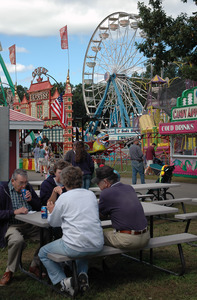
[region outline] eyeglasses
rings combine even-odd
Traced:
[[[23,185],[27,185],[28,181],[21,181],[15,180],[18,184],[22,186]]]

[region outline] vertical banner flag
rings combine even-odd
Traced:
[[[65,26],[64,27],[60,29],[61,44],[61,48],[64,49],[68,49],[68,42],[67,29],[67,25]]]
[[[10,47],[9,48],[9,56],[11,64],[17,65],[16,64],[16,49],[15,44]]]
[[[60,96],[55,100],[53,104],[51,104],[51,108],[54,113],[55,113],[57,117],[60,121],[64,128],[66,128],[67,124],[67,116],[65,110],[64,104],[63,101],[62,94],[60,94]]]

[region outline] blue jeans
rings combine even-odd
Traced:
[[[140,177],[141,179],[141,183],[144,184],[145,184],[144,168],[143,160],[142,162],[135,161],[137,160],[133,160],[131,161],[132,171],[132,184],[136,184],[137,180],[137,173],[139,172]]]
[[[58,239],[42,247],[39,252],[38,255],[41,261],[47,270],[49,277],[54,285],[58,283],[63,279],[66,278],[66,277],[62,263],[58,263],[51,260],[47,257],[48,252],[49,253],[53,253],[65,255],[76,258],[77,257],[81,257],[89,255],[91,255],[97,252],[97,251],[93,252],[80,252],[72,249],[67,246],[65,242],[61,239]],[[86,259],[78,259],[80,260],[76,260],[78,274],[82,272],[83,272],[87,273],[88,269],[88,260]],[[98,252],[102,250],[98,248]]]
[[[83,183],[82,188],[87,189],[89,189],[91,182],[91,178],[93,177],[89,174],[85,175],[83,175]]]

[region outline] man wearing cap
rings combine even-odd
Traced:
[[[136,137],[135,137],[132,144],[129,149],[130,159],[131,157],[132,175],[132,184],[136,184],[137,180],[137,173],[139,173],[141,179],[141,183],[144,184],[145,184],[144,168],[143,157],[143,153],[139,145],[139,139]]]
[[[149,232],[147,226],[147,221],[141,204],[137,197],[135,191],[131,185],[127,185],[120,182],[117,175],[114,171],[114,169],[108,166],[104,166],[96,169],[96,177],[91,181],[97,184],[101,190],[100,198],[99,203],[99,211],[101,215],[106,217],[110,216],[112,223],[113,230],[108,231],[104,231],[104,240],[105,244],[113,247],[131,250],[134,249],[142,249],[148,242],[150,237]]]

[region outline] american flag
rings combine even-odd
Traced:
[[[51,108],[52,110],[56,115],[60,121],[64,128],[66,128],[67,124],[67,116],[65,110],[64,104],[63,101],[62,94],[53,102],[55,103],[51,104]]]

